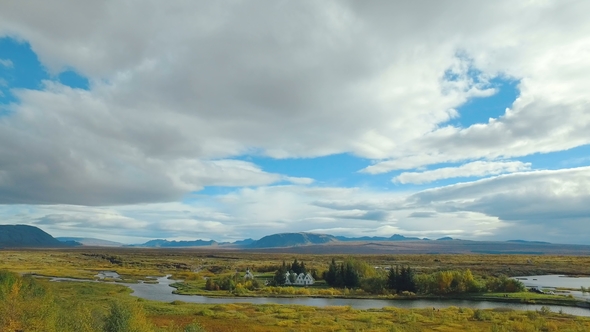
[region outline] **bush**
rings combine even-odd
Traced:
[[[104,331],[107,332],[145,332],[154,331],[144,316],[142,308],[136,305],[126,304],[116,301],[111,303],[108,314],[105,318]]]
[[[492,318],[490,313],[483,310],[477,309],[473,312],[473,314],[472,318],[475,320],[482,321],[487,321],[492,319],[490,318]]]
[[[205,329],[197,322],[193,322],[185,327],[183,331],[186,332],[205,332]]]

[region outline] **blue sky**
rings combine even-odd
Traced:
[[[531,3],[513,7],[509,1],[492,4],[443,1],[432,6],[387,4],[299,3],[267,5],[255,1],[247,4],[182,3],[183,11],[169,11],[175,4],[164,3],[145,8],[142,16],[129,18],[124,1],[79,5],[58,1],[54,6],[0,5],[0,215],[3,224],[23,223],[38,226],[57,236],[91,236],[131,243],[153,238],[235,240],[282,232],[309,231],[351,236],[389,236],[395,233],[428,238],[447,236],[477,240],[521,239],[590,244],[583,234],[589,232],[590,164],[590,41],[590,26],[583,14],[588,4]],[[487,12],[485,19],[473,14]]]

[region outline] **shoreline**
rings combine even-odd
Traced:
[[[440,301],[451,300],[461,300],[477,302],[484,301],[488,302],[509,303],[534,304],[541,305],[555,305],[573,307],[586,308],[590,309],[590,302],[582,301],[578,299],[564,298],[553,298],[555,299],[543,298],[509,297],[490,296],[483,293],[464,295],[451,295],[447,296],[435,295],[418,295],[412,296],[390,295],[391,296],[383,295],[366,296],[354,295],[297,295],[275,294],[216,294],[196,293],[178,292],[176,289],[172,294],[187,296],[201,296],[211,298],[241,299],[248,298],[323,298],[346,299],[371,300],[386,300],[403,301],[426,300],[436,300]]]

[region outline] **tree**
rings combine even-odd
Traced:
[[[338,271],[338,267],[336,263],[334,258],[333,258],[329,266],[328,271],[324,272],[324,274],[323,278],[329,286],[337,286],[336,283]]]
[[[356,268],[353,260],[347,260],[347,262],[337,265],[334,258],[329,266],[328,271],[324,273],[324,279],[328,285],[335,287],[339,287],[356,288],[360,286],[360,277],[359,273]]]
[[[388,280],[387,285],[389,289],[397,290],[398,286],[397,281],[398,283],[399,273],[399,267],[397,266],[394,268],[392,265],[391,267],[388,274]]]
[[[305,266],[303,262],[298,262],[298,260],[296,258],[291,265],[291,266],[290,270],[298,275],[301,273],[307,273]]]
[[[286,277],[287,269],[286,265],[283,261],[283,265],[276,271],[274,276],[273,277],[273,284],[278,286],[279,285],[284,285],[286,281]]]
[[[350,262],[347,262],[345,267],[342,279],[343,279],[343,286],[349,288],[356,288],[360,286],[360,279],[358,271],[354,268],[353,263],[349,261]]]
[[[416,286],[414,274],[413,270],[409,266],[400,268],[397,265],[396,268],[391,267],[390,271],[388,275],[388,287],[391,289],[395,289],[398,294],[404,291],[412,292],[416,293]]]

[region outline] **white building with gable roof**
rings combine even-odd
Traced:
[[[303,286],[312,285],[315,283],[315,279],[308,273],[307,274],[301,273],[298,275],[295,273],[292,274],[286,271],[285,276],[285,285],[290,285]],[[294,281],[291,281],[291,278],[294,278]]]

